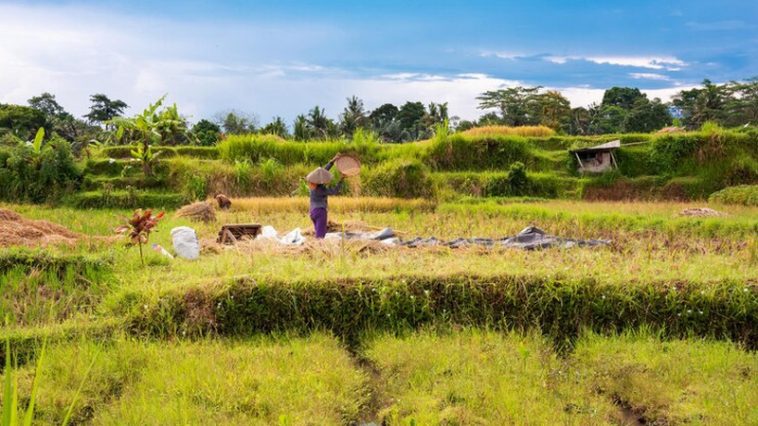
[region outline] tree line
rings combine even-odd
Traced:
[[[681,91],[667,104],[656,98],[650,99],[637,88],[615,87],[606,90],[600,104],[572,108],[568,99],[557,90],[545,90],[541,87],[514,87],[489,91],[478,96],[479,108],[485,112],[478,120],[470,121],[448,116],[448,103],[407,102],[398,106],[388,102],[372,110],[366,109],[362,100],[355,96],[348,98],[345,107],[336,119],[330,118],[321,106],[315,106],[305,114],[298,115],[290,127],[280,116],[259,127],[256,116],[233,110],[217,114],[212,118],[203,118],[193,125],[179,113],[175,104],[153,112],[153,119],[158,120],[162,143],[172,145],[213,145],[225,135],[255,133],[273,134],[297,141],[350,138],[357,129],[369,130],[386,142],[406,142],[429,138],[440,124],[449,123],[451,130],[460,131],[487,125],[544,125],[564,134],[581,135],[654,131],[673,125],[689,128],[698,128],[707,121],[717,122],[726,128],[758,123],[758,77],[719,85],[705,79],[700,87]],[[116,134],[116,129],[128,106],[124,101],[110,98],[104,94],[92,94],[89,112],[79,119],[65,110],[50,92],[28,99],[27,105],[0,105],[0,143],[6,145],[17,139],[29,141],[40,127],[49,135],[56,134],[72,143],[75,151],[85,150],[90,143],[122,143],[124,136]]]

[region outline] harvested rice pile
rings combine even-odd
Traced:
[[[43,220],[29,220],[12,211],[4,209],[0,209],[0,247],[19,246],[36,247],[54,245],[75,245],[82,236],[62,226]]]
[[[680,216],[703,217],[713,217],[726,216],[726,214],[710,208],[691,208],[683,210],[679,213]]]
[[[176,212],[176,217],[185,217],[195,221],[210,222],[216,221],[216,217],[214,208],[212,204],[208,202],[197,202],[183,207]]]

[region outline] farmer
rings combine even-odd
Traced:
[[[337,194],[343,189],[343,182],[341,179],[335,186],[329,187],[325,185],[332,180],[332,175],[329,171],[335,162],[342,155],[338,154],[322,168],[320,167],[308,174],[306,178],[310,191],[310,217],[314,225],[316,238],[321,240],[325,237],[327,230],[327,218],[328,196]]]

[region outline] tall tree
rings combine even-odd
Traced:
[[[193,126],[191,131],[200,146],[211,146],[216,145],[220,138],[221,134],[221,130],[218,125],[206,119],[202,119]]]
[[[0,129],[10,129],[15,136],[24,140],[29,140],[36,134],[39,128],[46,126],[46,116],[40,111],[29,107],[17,105],[6,105],[0,104]]]
[[[56,100],[54,95],[48,92],[45,92],[40,95],[31,98],[27,101],[30,107],[40,111],[50,117],[57,117],[67,113],[64,109]]]
[[[301,141],[306,141],[312,137],[309,125],[305,115],[300,114],[296,118],[293,125],[293,135],[296,140]]]
[[[347,99],[347,105],[340,116],[340,129],[347,138],[352,138],[353,133],[359,128],[364,127],[369,123],[364,109],[363,101],[355,96],[353,96]]]
[[[569,115],[569,119],[564,123],[563,128],[566,133],[573,135],[585,135],[590,134],[590,126],[592,119],[589,109],[582,107],[572,108]]]
[[[546,92],[535,96],[536,101],[535,103],[538,108],[539,123],[555,130],[559,129],[561,125],[570,119],[571,109],[569,100],[559,92],[554,90],[549,90]]]
[[[92,104],[90,107],[90,112],[84,116],[86,118],[93,123],[101,124],[109,121],[116,117],[120,117],[128,106],[126,103],[120,100],[112,100],[103,94],[95,94],[90,96],[90,100]]]
[[[725,125],[730,126],[741,126],[749,123],[758,124],[758,77],[754,77],[742,82],[737,82],[733,81],[726,85],[726,90],[728,97],[725,103]]]
[[[55,95],[45,92],[40,95],[31,98],[27,101],[30,107],[42,112],[45,116],[47,122],[45,126],[46,130],[50,133],[54,132],[72,143],[78,135],[88,130],[86,123],[79,122],[60,105],[56,100]]]
[[[627,110],[631,110],[637,100],[646,96],[640,92],[639,88],[621,87],[613,87],[606,90],[602,99],[601,106],[616,106]]]
[[[703,81],[703,87],[689,90],[683,90],[673,97],[672,104],[681,110],[684,124],[690,128],[697,128],[707,121],[714,121],[721,122],[725,112],[725,108],[729,95],[725,87],[713,83],[707,79]]]
[[[310,134],[317,139],[327,139],[330,137],[336,137],[338,132],[338,127],[331,119],[326,116],[324,109],[318,106],[311,109],[306,117],[306,121]]]
[[[626,115],[623,127],[623,132],[650,132],[658,130],[671,124],[672,118],[666,105],[662,103],[657,97],[653,101],[649,101],[646,96],[641,97],[636,100],[633,106]]]
[[[256,129],[256,118],[254,115],[234,110],[230,110],[226,112],[217,114],[216,117],[217,122],[223,129],[226,134],[243,134],[254,133]]]
[[[534,87],[524,87],[519,86],[515,87],[486,92],[477,97],[479,101],[479,109],[490,109],[495,108],[500,111],[500,117],[502,124],[513,126],[531,125],[539,123],[539,118],[534,116],[534,112],[539,110],[533,106],[536,101],[535,97],[541,88],[540,86]]]
[[[590,110],[590,115],[593,117],[590,125],[590,132],[594,134],[598,134],[619,133],[623,132],[625,120],[628,113],[625,109],[619,106],[611,105],[602,106],[593,106]]]
[[[259,130],[264,134],[271,134],[279,136],[283,138],[288,138],[289,136],[287,125],[281,117],[276,116],[272,121]]]

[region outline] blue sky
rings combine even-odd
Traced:
[[[263,124],[277,114],[289,121],[316,104],[326,107],[328,115],[336,117],[350,94],[362,97],[369,109],[388,101],[398,104],[408,100],[449,102],[451,112],[467,119],[479,116],[474,97],[485,90],[516,85],[539,85],[560,90],[577,106],[600,100],[603,89],[616,85],[635,86],[666,100],[673,92],[699,84],[705,77],[718,82],[758,76],[758,2],[752,1],[466,1],[341,1],[211,2],[170,0],[158,2],[73,1],[69,2],[33,1],[0,3],[0,102],[21,102],[43,91],[53,91],[65,107],[79,116],[87,111],[89,93],[102,92],[125,100],[136,110],[166,92],[193,121],[232,108],[255,114]]]

